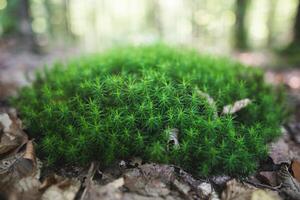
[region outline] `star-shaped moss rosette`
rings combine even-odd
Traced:
[[[140,157],[147,161],[176,164],[198,175],[226,174],[247,175],[256,169],[258,161],[265,158],[267,153],[266,143],[280,135],[280,126],[283,116],[281,100],[281,93],[274,93],[272,88],[264,83],[262,70],[246,67],[238,63],[225,59],[217,59],[207,56],[201,56],[195,51],[182,48],[173,48],[162,45],[152,46],[117,48],[100,55],[91,56],[74,60],[66,64],[57,64],[37,74],[36,79],[30,87],[23,88],[18,95],[12,102],[17,107],[30,135],[35,138],[41,153],[50,165],[60,164],[61,162],[78,165],[94,160],[99,160],[103,166],[107,166],[117,159],[124,159],[135,156]],[[237,112],[222,112],[224,107],[227,109],[237,101],[243,103],[252,101]],[[174,140],[172,145],[169,138]]]

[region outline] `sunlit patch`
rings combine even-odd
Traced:
[[[235,24],[236,22],[236,16],[233,11],[227,10],[229,11],[225,11],[224,14],[224,16],[229,26],[231,26]]]
[[[5,9],[7,5],[7,1],[5,0],[0,0],[0,10],[1,10]]]
[[[37,17],[39,18],[35,18],[32,23],[32,28],[34,32],[39,33],[44,33],[46,30],[47,26],[46,19],[41,17]]]

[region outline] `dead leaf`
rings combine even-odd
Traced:
[[[14,184],[10,190],[9,194],[8,195],[8,199],[29,200],[28,199],[32,200],[36,200],[40,199],[41,195],[41,193],[38,189],[40,186],[40,181],[35,178],[30,176],[28,177],[23,178]]]
[[[49,181],[48,184],[50,185],[42,195],[41,200],[54,200],[52,199],[59,200],[73,200],[75,197],[80,188],[80,181],[74,179],[70,179],[57,176],[54,176],[56,180],[56,181],[52,182],[56,184],[51,184]],[[45,187],[46,184],[42,184],[40,188],[43,186]]]
[[[226,189],[222,192],[221,199],[224,200],[229,200],[250,199],[251,195],[252,190],[253,192],[253,187],[247,186],[249,185],[244,185],[236,180],[237,179],[234,179],[226,183]]]
[[[181,183],[181,182],[176,179],[173,181],[173,185],[177,188],[176,189],[186,196],[188,196],[189,191],[190,193],[191,187],[189,185]]]
[[[218,113],[216,104],[213,98],[208,94],[202,91],[197,88],[196,89],[196,90],[198,94],[201,98],[206,99],[209,105],[210,105],[214,112],[214,116],[213,116],[215,120],[218,116]]]
[[[169,133],[168,148],[169,149],[173,147],[175,147],[175,148],[179,146],[178,138],[179,130],[176,128],[174,128],[170,130]]]
[[[12,122],[8,114],[6,113],[1,113],[0,116],[0,122],[3,132],[8,132],[10,131],[10,127],[12,124]]]
[[[10,152],[18,147],[20,148],[22,146],[28,141],[28,139],[27,135],[23,132],[22,128],[22,124],[21,121],[12,114],[10,115],[6,113],[0,113],[0,155],[6,154]]]
[[[284,135],[281,137],[276,141],[269,144],[269,155],[272,159],[274,163],[274,164],[279,165],[283,163],[289,163],[291,162],[290,157],[289,146],[287,142],[285,140],[285,135]]]
[[[163,196],[167,196],[170,192],[170,191],[167,186],[167,184],[165,180],[161,180],[156,176],[152,177],[152,176],[148,174],[144,174],[141,170],[137,169],[132,169],[124,175],[124,187],[126,187],[129,191],[137,193],[146,196],[156,197]]]
[[[16,182],[25,177],[32,176],[36,175],[38,172],[37,173],[36,162],[32,141],[29,141],[26,146],[25,152],[21,152],[13,156],[0,160],[0,188],[3,189],[12,185]]]
[[[32,140],[31,140],[27,142],[25,152],[23,158],[26,159],[30,160],[31,161],[35,164],[36,162],[36,158],[34,149],[33,142]]]
[[[86,191],[85,195],[83,195],[81,196],[81,200],[99,199],[104,200],[110,200],[115,199],[113,200],[118,200],[122,199],[123,195],[123,194],[120,189],[124,184],[124,179],[122,178],[121,178],[114,180],[114,181],[103,186],[97,185],[92,183]]]
[[[57,184],[60,180],[61,182],[62,177],[56,175],[56,174],[52,174],[48,176],[47,176],[41,184],[39,188],[39,190],[43,191],[45,190],[52,185]]]
[[[263,172],[259,172],[256,176],[256,177],[261,183],[266,184],[273,187],[277,186],[277,177],[276,172],[272,171],[261,171]]]
[[[245,99],[244,99],[237,101],[232,105],[227,105],[223,107],[223,111],[222,114],[233,114],[248,106],[251,102],[251,100],[247,98]]]
[[[9,133],[3,133],[1,137],[0,148],[0,155],[3,154],[4,154],[16,148],[20,145],[20,142],[13,136]]]
[[[266,190],[258,189],[248,184],[241,182],[240,182],[235,179],[231,180],[232,181],[227,182],[227,186],[225,190],[222,193],[222,200],[271,200],[279,200],[281,199],[277,193],[272,191]]]
[[[293,160],[291,166],[293,174],[293,175],[298,182],[300,182],[300,162],[296,160]]]
[[[251,200],[279,200],[281,199],[278,194],[275,193],[275,192],[260,190],[262,189],[260,189],[253,191],[253,192],[251,196]]]
[[[204,182],[205,183],[201,183],[198,187],[201,191],[202,195],[200,196],[204,199],[217,200],[219,200],[219,198],[213,187],[210,183]]]

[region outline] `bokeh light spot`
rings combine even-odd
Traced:
[[[32,28],[34,32],[38,33],[42,33],[46,32],[47,25],[46,20],[45,18],[39,17],[37,18],[35,18],[32,23]]]
[[[5,0],[0,0],[0,10],[1,10],[5,9],[7,5],[7,1]]]

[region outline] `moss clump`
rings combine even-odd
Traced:
[[[112,50],[105,54],[84,58],[68,63],[66,68],[63,64],[57,64],[37,77],[32,86],[23,89],[20,94],[14,102],[19,110],[31,136],[36,138],[39,145],[40,150],[51,164],[65,163],[80,164],[93,160],[99,160],[104,165],[109,165],[116,159],[124,159],[134,156],[138,156],[150,161],[176,164],[192,172],[202,175],[225,173],[239,175],[246,175],[255,170],[258,160],[266,156],[266,143],[280,134],[279,128],[282,115],[282,109],[270,88],[264,84],[262,72],[256,69],[248,68],[225,59],[215,59],[205,56],[201,56],[190,50],[180,50],[160,45],[141,47],[131,47]],[[223,106],[248,97],[254,102],[236,114],[221,114]],[[169,131],[176,127],[179,131],[179,147],[168,148]],[[208,94],[215,100],[219,116],[215,117],[215,109],[203,95],[199,95],[199,90]]]

